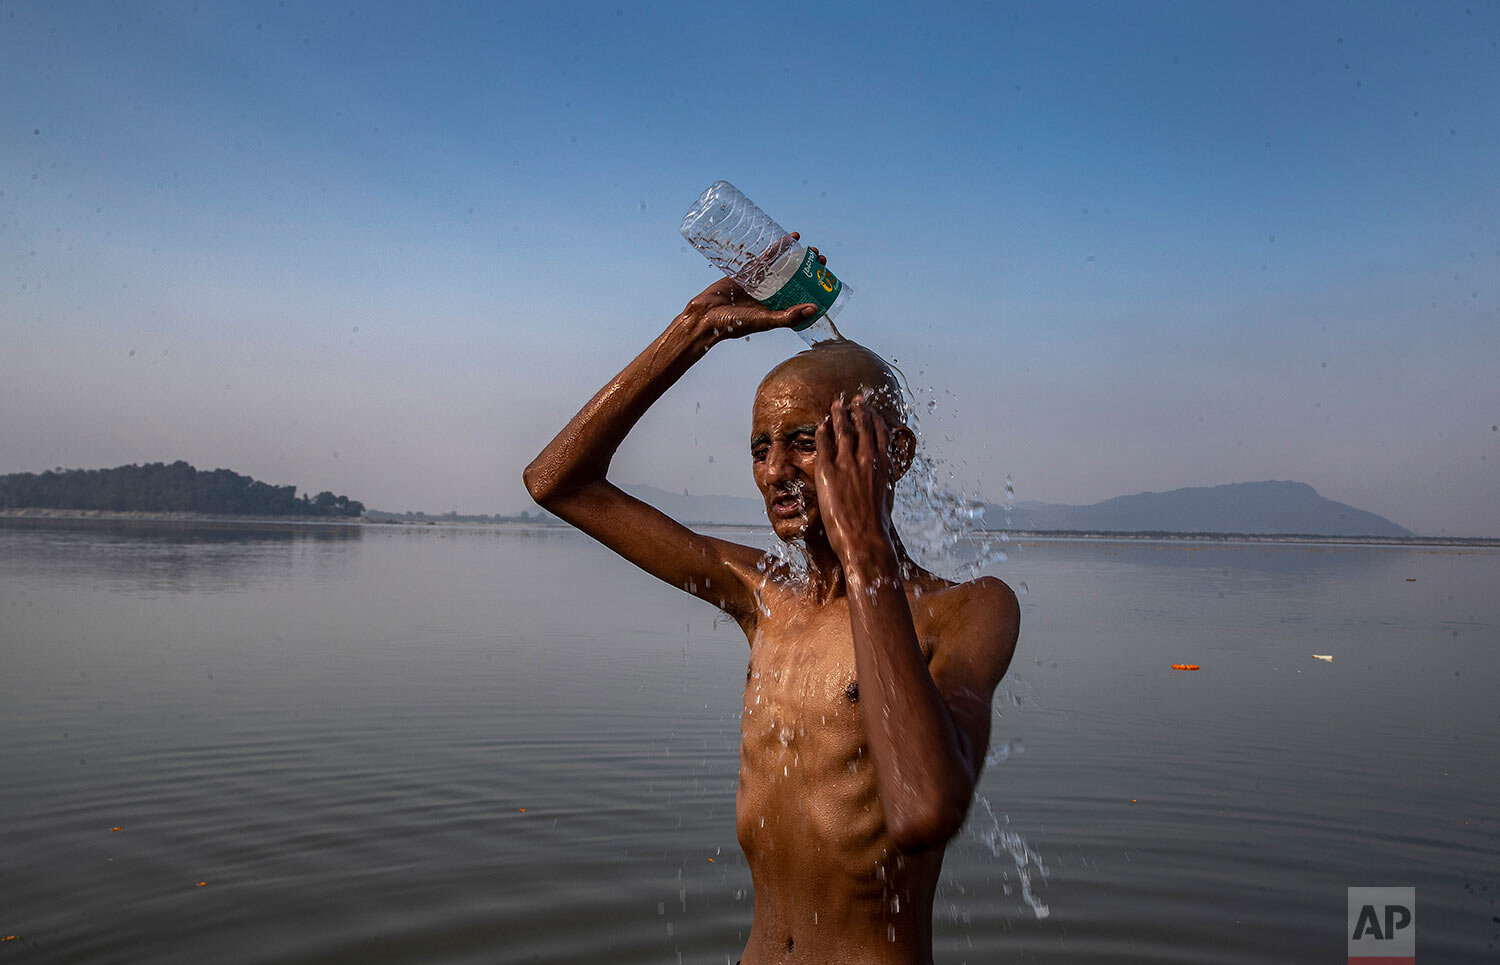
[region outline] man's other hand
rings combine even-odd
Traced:
[[[866,556],[893,557],[891,514],[894,481],[899,474],[893,467],[890,432],[884,419],[860,394],[850,401],[840,398],[834,402],[830,414],[816,429],[815,483],[825,530],[832,547],[846,567],[867,562]]]

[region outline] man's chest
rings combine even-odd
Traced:
[[[745,717],[759,717],[762,728],[777,723],[795,723],[804,729],[811,724],[827,727],[835,721],[846,724],[857,722],[860,701],[858,663],[847,604],[840,599],[815,610],[767,615],[752,640],[745,685]],[[914,620],[924,658],[930,659],[932,643],[920,620]]]

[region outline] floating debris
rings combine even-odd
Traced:
[[[1312,654],[1313,659],[1326,662],[1333,662],[1333,655],[1323,654]]]
[[[1197,671],[1201,669],[1199,665],[1195,664],[1172,664],[1171,669],[1179,671]]]

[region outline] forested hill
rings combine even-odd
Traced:
[[[294,486],[274,486],[223,468],[203,472],[180,460],[171,464],[153,463],[95,470],[66,470],[0,475],[0,509],[36,508],[138,512],[186,512],[233,515],[329,517],[359,517],[364,511],[363,503],[328,491],[297,497]]]

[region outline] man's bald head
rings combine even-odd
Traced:
[[[855,342],[841,339],[819,343],[777,365],[762,379],[758,395],[773,385],[792,380],[812,388],[821,389],[828,405],[840,396],[851,399],[862,392],[868,402],[893,429],[907,424],[906,405],[900,377],[879,355]]]
[[[756,483],[765,499],[768,515],[778,536],[787,541],[821,531],[822,522],[816,482],[818,451],[816,435],[838,399],[851,400],[859,394],[887,426],[893,481],[900,478],[913,463],[916,437],[908,425],[901,380],[888,364],[875,353],[855,343],[843,340],[821,343],[777,365],[760,383],[752,410],[750,447]],[[888,501],[894,499],[894,488],[887,495]]]

